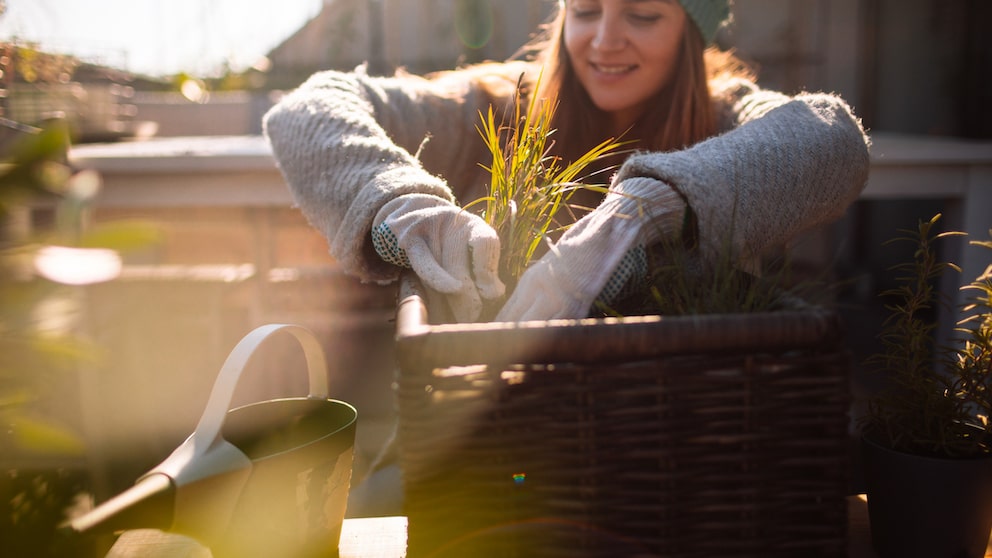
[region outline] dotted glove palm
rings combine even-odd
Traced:
[[[636,266],[630,266],[644,252],[642,247],[662,237],[680,232],[686,207],[681,196],[664,183],[650,178],[634,177],[615,185],[599,206],[574,224],[550,250],[524,273],[512,295],[496,317],[496,321],[517,321],[585,318],[596,298],[614,296],[636,272]]]
[[[496,231],[479,217],[439,197],[423,194],[406,194],[388,202],[378,212],[373,222],[372,238],[375,251],[387,262],[412,269],[426,286],[445,295],[456,320],[463,322],[476,320],[482,312],[483,300],[496,299],[504,295],[505,288],[498,276],[500,244]]]

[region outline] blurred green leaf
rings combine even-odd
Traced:
[[[20,449],[36,454],[42,454],[50,456],[78,456],[84,453],[85,447],[80,439],[62,427],[39,419],[19,415],[10,421],[9,427],[13,434],[13,442]]]
[[[150,222],[137,220],[121,220],[113,222],[105,223],[96,225],[84,232],[80,240],[79,246],[86,248],[107,248],[119,251],[125,251],[139,249],[161,242],[163,235],[161,228]]]
[[[38,196],[49,197],[63,194],[72,171],[63,162],[69,143],[69,135],[65,124],[53,124],[37,133],[25,135],[0,162],[0,216],[6,215],[14,205]]]

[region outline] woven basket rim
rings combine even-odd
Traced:
[[[673,354],[794,349],[836,345],[840,337],[839,314],[824,307],[811,305],[795,309],[749,313],[666,316],[657,315],[520,322],[448,323],[430,324],[426,290],[414,276],[406,273],[401,280],[396,322],[397,354],[401,361],[409,365],[433,367],[459,365],[546,362],[603,362],[656,357]]]

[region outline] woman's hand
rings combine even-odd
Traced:
[[[373,222],[372,237],[376,252],[387,262],[412,269],[427,287],[446,295],[455,318],[459,323],[477,320],[483,308],[483,300],[492,300],[503,296],[505,288],[498,275],[500,244],[496,231],[479,217],[439,197],[423,194],[406,194],[388,202],[378,212]]]
[[[650,178],[635,177],[613,186],[605,200],[594,210],[575,223],[547,253],[524,273],[512,295],[496,317],[496,321],[517,321],[582,318],[587,316],[592,305],[602,294],[613,295],[620,289],[603,289],[609,284],[619,283],[621,288],[636,270],[628,267],[643,245],[662,236],[680,233],[686,206],[681,197],[664,183]]]

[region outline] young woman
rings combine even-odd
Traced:
[[[565,0],[530,60],[480,65],[427,76],[370,77],[362,71],[318,73],[276,105],[265,117],[265,130],[278,163],[303,214],[329,240],[330,252],[344,269],[363,281],[394,282],[403,267],[411,267],[428,287],[445,294],[457,320],[477,320],[485,300],[500,300],[505,294],[497,272],[500,244],[495,231],[476,215],[458,206],[486,195],[488,151],[477,131],[481,116],[490,105],[510,115],[517,91],[559,100],[555,150],[567,163],[610,136],[638,142],[612,178],[606,198],[581,201],[594,209],[577,221],[523,276],[496,318],[505,321],[583,317],[607,286],[615,291],[631,272],[624,258],[657,241],[689,236],[699,270],[727,249],[746,270],[768,249],[778,247],[804,231],[840,217],[859,194],[867,180],[869,140],[846,104],[834,95],[818,94],[785,95],[760,89],[730,56],[707,47],[729,14],[729,0]],[[352,507],[358,514],[399,513],[400,477],[397,466],[381,467],[353,492]]]
[[[411,267],[427,286],[445,294],[457,320],[477,320],[484,300],[500,299],[505,293],[497,273],[499,242],[495,232],[477,216],[458,207],[486,194],[486,177],[478,165],[489,155],[477,132],[480,110],[510,110],[520,83],[530,92],[543,69],[538,96],[558,99],[556,151],[567,162],[610,136],[637,141],[635,154],[628,157],[611,180],[610,193],[570,229],[523,277],[496,318],[507,321],[583,317],[606,284],[623,278],[626,266],[618,267],[626,253],[669,236],[691,235],[703,263],[728,247],[744,269],[771,247],[780,246],[802,232],[840,217],[867,182],[869,140],[846,104],[834,95],[818,94],[785,95],[760,89],[715,49],[705,49],[729,14],[729,0],[563,0],[546,39],[531,60],[488,64],[427,76],[370,77],[362,71],[318,73],[278,103],[265,117],[265,131],[280,167],[302,212],[329,241],[330,251],[345,271],[364,281],[387,283],[396,280],[402,267]]]

